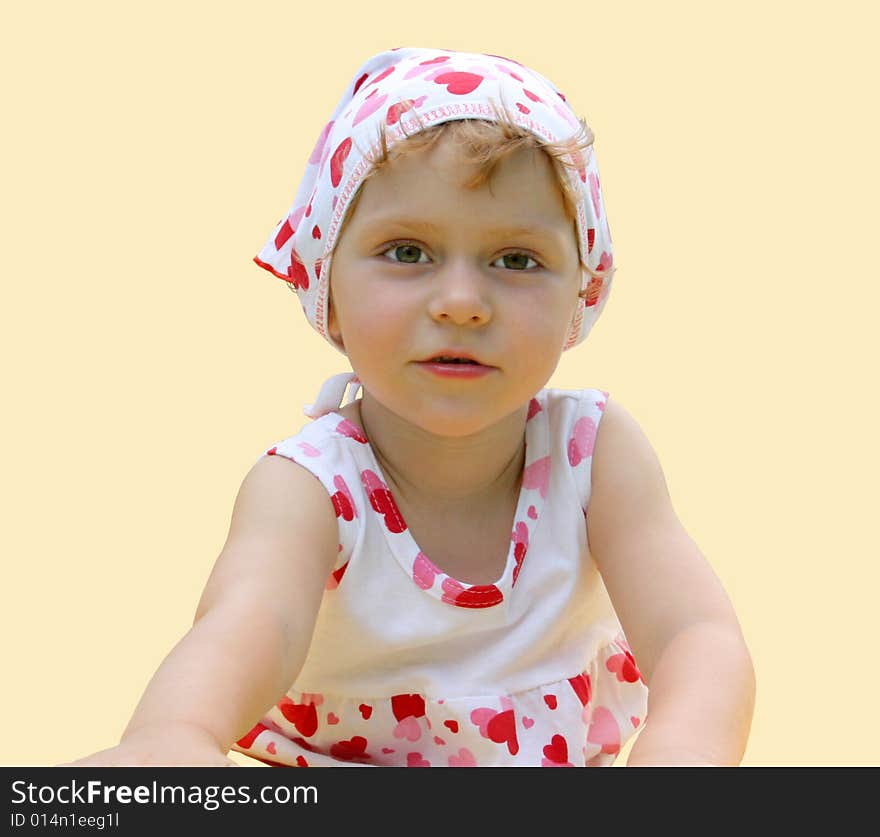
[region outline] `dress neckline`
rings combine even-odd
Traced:
[[[404,519],[372,446],[361,429],[337,410],[327,411],[338,422],[333,428],[352,441],[361,480],[389,547],[401,568],[423,591],[449,605],[477,609],[492,607],[503,602],[515,585],[525,559],[530,541],[542,516],[550,475],[549,432],[545,394],[543,390],[531,399],[525,425],[525,455],[509,548],[501,576],[491,584],[470,584],[460,581],[437,567],[416,541]],[[343,422],[348,426],[339,430]]]

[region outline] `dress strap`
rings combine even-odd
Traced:
[[[341,406],[346,389],[351,382],[357,385],[354,390],[348,403],[354,402],[361,388],[361,384],[355,372],[347,372],[332,376],[324,382],[314,403],[305,406],[303,412],[309,418],[316,419],[330,412],[338,410]]]

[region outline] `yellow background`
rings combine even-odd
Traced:
[[[875,14],[866,2],[607,3],[396,2],[340,3],[94,2],[6,4],[0,25],[0,69],[3,78],[2,271],[3,432],[2,449],[3,728],[0,763],[27,766],[65,762],[115,743],[152,672],[190,624],[202,586],[225,537],[235,493],[262,449],[299,429],[322,380],[345,369],[344,359],[307,326],[295,295],[251,261],[292,201],[304,163],[342,90],[365,57],[392,46],[426,46],[507,54],[550,77],[591,125],[619,270],[607,308],[586,344],[564,354],[550,386],[605,388],[634,414],[659,453],[678,514],[717,572],[736,607],[756,665],[759,695],[744,765],[880,765],[878,634],[877,441],[878,196]]]

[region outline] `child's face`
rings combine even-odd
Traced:
[[[474,190],[461,187],[474,172],[463,164],[454,145],[443,136],[432,150],[399,158],[365,182],[358,203],[339,240],[331,264],[330,334],[341,342],[367,394],[398,415],[436,435],[461,436],[478,432],[525,405],[545,384],[557,366],[579,296],[579,258],[574,222],[566,215],[562,194],[549,159],[541,150],[522,150],[501,161],[490,182]],[[452,347],[466,351],[493,370],[479,378],[437,377],[418,363]]]

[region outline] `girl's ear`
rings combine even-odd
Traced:
[[[332,296],[332,288],[328,298],[328,331],[331,337],[338,342],[344,347],[344,343],[335,312]]]

